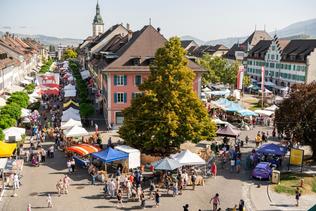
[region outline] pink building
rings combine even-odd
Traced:
[[[102,105],[104,116],[109,124],[119,125],[123,123],[123,119],[122,110],[131,105],[131,99],[140,93],[137,87],[150,75],[149,65],[153,58],[157,49],[163,46],[167,40],[156,29],[150,25],[144,27],[139,31],[133,32],[129,31],[128,35],[124,36],[118,35],[113,37],[103,49],[103,57],[93,61],[95,66],[97,66],[101,71],[99,72],[98,79],[99,89],[102,90]],[[195,72],[196,76],[194,83],[194,89],[199,97],[200,96],[201,78],[201,74],[204,70],[195,63],[189,60],[188,66]]]

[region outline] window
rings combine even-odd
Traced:
[[[274,63],[270,63],[270,68],[274,68],[275,66],[275,64]]]
[[[289,63],[288,68],[290,71],[291,69],[291,65]]]
[[[127,93],[114,93],[114,103],[126,103],[127,101]]]
[[[139,96],[143,95],[143,93],[141,92],[133,92],[132,95],[132,99],[133,99]]]
[[[272,51],[276,50],[275,49],[275,46],[272,46]]]
[[[271,59],[274,60],[275,59],[275,55],[271,55]]]
[[[279,55],[276,55],[276,60],[279,60]]]
[[[135,85],[137,85],[137,86],[141,84],[142,82],[142,76],[140,75],[136,75],[135,78]]]
[[[127,76],[125,75],[114,75],[114,85],[116,86],[120,86],[127,85]]]
[[[115,114],[116,124],[123,124],[124,119],[123,114],[122,112],[116,112]]]

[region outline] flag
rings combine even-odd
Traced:
[[[237,89],[240,89],[241,90],[243,86],[244,69],[244,66],[239,66],[239,69],[237,75]]]
[[[261,75],[262,79],[261,82],[261,86],[262,94],[264,94],[264,90],[265,90],[264,86],[265,78],[265,73],[264,66],[262,66]]]

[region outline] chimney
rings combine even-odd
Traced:
[[[157,31],[160,33],[161,30],[159,26],[157,29]]]
[[[132,31],[129,30],[128,33],[128,40],[129,42],[132,37]]]
[[[126,28],[129,32],[130,30],[130,24],[128,22],[126,25]]]

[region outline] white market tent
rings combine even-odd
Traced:
[[[30,116],[31,112],[31,110],[29,109],[22,108],[21,111],[21,116],[20,117],[22,118]]]
[[[83,70],[85,71],[80,72],[82,79],[84,80],[90,77],[90,74],[88,70]]]
[[[204,92],[208,92],[212,91],[210,88],[206,87],[201,90]]]
[[[61,129],[68,129],[73,127],[76,126],[82,127],[82,125],[81,121],[78,121],[73,119],[69,119],[66,123],[62,124],[64,123],[61,124]]]
[[[26,80],[33,81],[34,79],[34,77],[26,76],[25,77]]]
[[[26,128],[11,127],[10,128],[4,129],[3,132],[5,136],[5,140],[10,141],[20,141],[22,139],[22,135],[25,135],[26,130],[24,129]]]
[[[66,122],[71,119],[78,120],[76,121],[81,121],[81,118],[79,113],[68,113],[62,116],[62,122]]]
[[[181,164],[184,165],[205,165],[206,162],[198,155],[188,150],[186,150],[179,153],[172,157],[176,160]]]
[[[9,94],[10,93],[19,92],[24,90],[24,87],[19,86],[15,85],[13,85],[9,88],[8,89]]]
[[[266,116],[270,116],[274,114],[274,112],[265,110],[255,110],[254,112],[258,114]]]
[[[65,90],[64,98],[65,97],[75,97],[76,95],[76,90]]]
[[[39,101],[39,100],[33,97],[29,97],[29,103],[31,104]]]
[[[126,145],[118,145],[120,146],[116,146],[115,149],[126,153],[128,154],[128,168],[131,169],[140,167],[140,151],[136,149]]]
[[[80,137],[84,136],[89,135],[88,131],[86,129],[79,126],[75,126],[73,127],[68,130],[64,131],[65,136],[68,137]]]
[[[6,105],[7,100],[1,97],[0,98],[0,107],[2,107]]]
[[[67,90],[76,90],[76,89],[75,85],[69,84],[68,85],[64,87],[65,92]]]
[[[277,108],[278,110],[278,106],[274,105],[271,106],[266,108],[263,110],[272,111],[274,112]]]
[[[41,95],[37,93],[40,91],[37,89],[36,89],[33,91],[34,92],[28,95],[30,97],[37,98],[41,98]]]
[[[68,110],[63,111],[63,115],[70,113],[70,114],[73,113],[78,114],[80,111],[77,109],[71,107],[67,109]]]
[[[24,85],[28,85],[32,83],[28,80],[23,80],[19,82]]]

